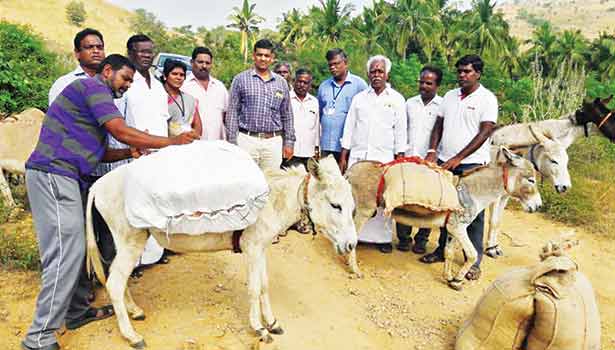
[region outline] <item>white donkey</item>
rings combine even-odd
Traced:
[[[540,143],[527,147],[516,148],[514,152],[529,160],[544,179],[553,183],[555,190],[559,193],[565,192],[572,187],[568,167],[569,158],[567,153],[567,149],[579,135],[573,128],[562,139],[552,139],[535,129],[533,133]],[[500,247],[498,241],[498,235],[500,228],[500,224],[503,213],[506,206],[511,197],[505,194],[499,198],[489,206],[489,226],[487,247],[484,253],[492,258],[496,258],[503,255],[503,251]],[[500,147],[492,146],[491,151],[492,155],[492,159],[496,159]]]
[[[446,227],[449,233],[449,239],[445,251],[444,277],[450,287],[457,290],[461,289],[464,282],[464,277],[477,258],[477,252],[468,237],[466,229],[479,213],[498,198],[506,194],[520,200],[524,209],[529,212],[535,212],[542,204],[541,198],[537,188],[535,168],[529,161],[512,153],[507,148],[502,148],[496,163],[470,171],[459,179],[457,187],[461,203],[464,208],[462,212],[449,214],[443,213],[430,216],[417,216],[404,210],[394,209],[392,213],[393,219],[402,224],[419,228]],[[355,222],[358,232],[364,223],[373,215],[377,206],[376,201],[377,183],[362,181],[368,178],[379,178],[377,171],[383,171],[376,166],[366,164],[367,172],[376,173],[369,175],[353,176],[352,167],[346,175],[353,187],[354,193],[363,193],[363,198],[368,200],[357,201],[357,208],[355,216]],[[454,242],[459,242],[467,259],[454,277],[452,267],[454,251]],[[355,252],[351,251],[349,258],[351,264],[356,264]],[[362,164],[357,162],[353,167]]]
[[[268,202],[260,213],[256,223],[246,228],[243,232],[207,233],[200,235],[173,234],[167,237],[165,232],[155,229],[142,230],[131,227],[124,214],[123,186],[126,168],[122,167],[104,176],[93,185],[88,198],[86,226],[88,249],[88,269],[94,268],[96,275],[106,286],[116,313],[121,334],[136,348],[145,348],[144,338],[132,328],[129,316],[136,320],[145,318],[143,310],[135,304],[127,287],[127,281],[131,272],[143,250],[147,239],[151,233],[163,247],[179,252],[212,251],[232,250],[246,253],[248,264],[248,288],[250,304],[249,318],[250,324],[262,341],[269,342],[273,340],[270,334],[283,334],[282,329],[273,314],[269,300],[265,250],[275,236],[283,233],[298,222],[307,223],[314,233],[321,233],[331,241],[338,254],[347,254],[356,248],[357,236],[352,217],[354,206],[350,185],[342,176],[334,159],[330,156],[318,162],[309,160],[307,173],[303,167],[269,173],[268,178],[271,192]],[[92,214],[94,204],[109,226],[117,249],[117,254],[111,265],[108,280],[104,275],[93,231]]]

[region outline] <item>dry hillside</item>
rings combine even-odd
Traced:
[[[534,19],[545,19],[552,23],[557,30],[578,29],[588,38],[595,38],[602,32],[615,33],[615,0],[508,0],[497,8],[502,11],[511,25],[512,34],[522,39],[529,38],[533,30],[533,26],[529,23]]]
[[[68,23],[66,18],[65,7],[71,0],[36,0],[32,1],[16,0],[0,0],[0,19],[15,23],[29,24],[49,42],[49,47],[56,51],[63,52],[72,52],[72,41],[75,33],[80,29]],[[84,26],[98,29],[104,34],[107,54],[116,52],[125,53],[125,43],[129,35],[129,19],[132,12],[113,5],[103,0],[89,0],[83,2],[87,13],[87,17]]]

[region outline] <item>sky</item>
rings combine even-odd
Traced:
[[[169,27],[176,27],[186,25],[191,25],[195,28],[202,26],[210,28],[220,25],[225,25],[229,23],[227,17],[231,14],[233,6],[241,7],[244,0],[174,0],[107,0],[112,3],[131,10],[143,8],[153,13]],[[319,0],[252,0],[256,5],[255,12],[267,19],[262,27],[274,29],[281,19],[283,14],[293,8],[304,10],[313,5],[317,5]],[[352,3],[358,13],[366,5],[371,6],[374,0],[347,0],[342,4]]]

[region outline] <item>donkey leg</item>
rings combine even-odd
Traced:
[[[5,177],[5,173],[3,171],[1,167],[0,168],[0,195],[2,195],[5,205],[9,207],[10,208],[15,206],[15,202],[14,202],[10,188],[8,182]]]
[[[500,224],[503,213],[506,206],[508,202],[509,198],[508,196],[503,196],[490,205],[490,209],[489,211],[490,217],[489,219],[490,223],[489,227],[487,248],[486,247],[485,254],[492,258],[497,258],[503,255],[503,250],[499,247],[498,238],[498,233],[500,229]]]
[[[125,302],[127,310],[130,316],[133,320],[145,320],[145,314],[143,310],[135,303],[133,298],[132,297],[130,290],[127,285],[125,292]]]
[[[465,276],[470,269],[473,264],[477,261],[478,255],[474,247],[467,234],[466,230],[466,226],[457,226],[454,235],[461,245],[462,249],[466,256],[466,260],[460,269],[457,273],[453,281],[449,282],[450,287],[456,290],[460,290],[465,279]]]
[[[359,278],[363,278],[363,274],[358,266],[356,254],[356,248],[349,253],[345,256],[346,260],[346,264],[350,267],[351,277]],[[369,219],[371,214],[367,214],[362,212],[360,214],[358,211],[354,218],[356,232],[359,233],[362,228]]]
[[[254,248],[246,251],[248,262],[248,290],[250,307],[249,318],[250,324],[252,328],[256,333],[260,340],[270,344],[273,340],[266,327],[262,326],[261,317],[260,298],[262,287],[262,275],[260,272],[260,267],[265,258],[264,251],[262,248]]]
[[[125,302],[125,298],[127,289],[127,282],[131,272],[144,248],[147,238],[147,233],[144,231],[130,233],[134,235],[130,241],[120,238],[120,242],[116,243],[117,250],[117,254],[110,268],[110,272],[106,286],[115,311],[119,326],[120,332],[130,343],[133,348],[141,349],[145,347],[145,343],[143,337],[135,331],[130,321]],[[114,234],[114,238],[119,236]]]
[[[263,258],[260,262],[259,267],[261,278],[261,286],[260,301],[262,316],[266,324],[267,330],[272,334],[280,335],[284,333],[284,332],[279,323],[274,316],[271,306],[269,295],[269,288],[267,269],[266,257],[263,253]]]
[[[454,257],[456,241],[450,233],[448,234],[444,251],[444,259],[445,257],[443,275],[445,281],[449,282],[453,280],[453,275],[452,268],[453,270]]]

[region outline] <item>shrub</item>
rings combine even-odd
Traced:
[[[74,26],[81,27],[87,18],[87,14],[83,2],[74,0],[67,4],[66,9],[66,14],[68,22]]]
[[[48,91],[55,78],[63,73],[63,69],[56,55],[45,49],[41,38],[32,31],[30,27],[8,23],[0,20],[0,115],[18,112],[32,106],[46,111],[48,102]]]

